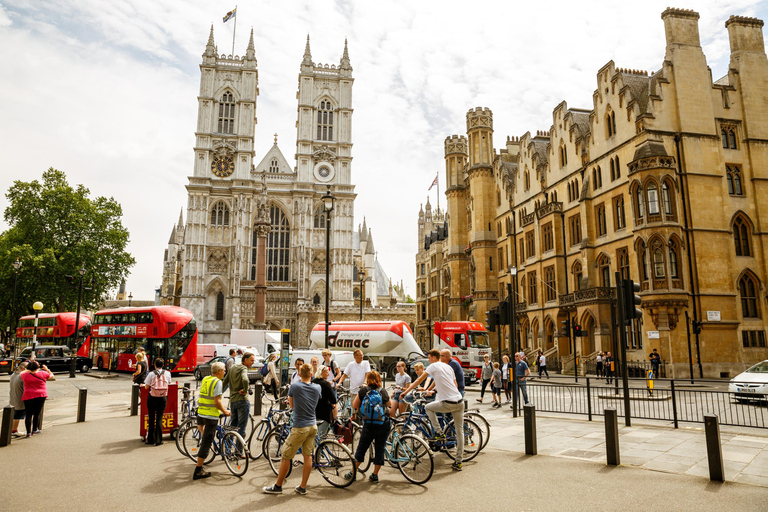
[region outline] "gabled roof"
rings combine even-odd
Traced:
[[[273,172],[271,169],[273,160],[277,161],[278,174],[294,174],[293,168],[290,166],[276,143],[273,144],[273,145],[258,165],[256,165],[254,170],[259,173],[264,172],[268,175]]]
[[[622,73],[623,84],[629,87],[633,100],[637,101],[640,108],[640,113],[646,113],[648,108],[648,102],[649,98],[651,77],[636,74]]]

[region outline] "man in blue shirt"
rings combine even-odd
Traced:
[[[530,375],[530,370],[526,362],[522,361],[520,353],[515,353],[515,368],[518,388],[522,393],[525,405],[529,403],[527,392],[527,379]]]
[[[457,386],[460,393],[464,398],[465,392],[465,379],[463,370],[460,363],[452,357],[451,349],[445,349],[441,350],[440,355],[441,362],[449,365],[454,372]]]
[[[321,396],[321,389],[319,385],[311,383],[312,374],[312,367],[304,363],[298,371],[301,380],[292,384],[288,392],[290,409],[293,409],[291,431],[283,446],[281,463],[276,483],[272,486],[262,488],[265,494],[282,494],[282,486],[294,457],[301,447],[304,463],[301,484],[294,489],[299,494],[306,494],[306,487],[312,468],[312,456],[315,446],[315,437],[317,433],[316,416],[315,412],[317,404]]]

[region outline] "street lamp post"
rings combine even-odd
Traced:
[[[511,282],[508,292],[510,296],[510,305],[511,311],[509,312],[510,346],[512,363],[513,397],[513,402],[512,406],[513,412],[513,417],[518,417],[518,394],[517,371],[517,364],[515,360],[515,355],[517,352],[516,325],[516,305],[517,285],[516,281],[517,275],[517,268],[514,266],[510,268]]]
[[[132,297],[132,292],[129,292],[128,299],[128,307],[131,307]],[[82,279],[81,280],[82,282]]]
[[[358,271],[358,275],[360,282],[360,321],[364,320],[363,319],[363,309],[364,293],[364,289],[366,273],[362,270]]]
[[[33,352],[36,348],[37,342],[37,337],[38,319],[39,313],[44,307],[42,302],[38,301],[33,304],[33,310],[35,311],[35,315],[33,335],[33,339],[32,343],[33,347]]]
[[[14,353],[13,355],[15,356],[16,348],[15,336],[16,332],[16,320],[15,305],[17,286],[18,273],[19,269],[22,265],[22,262],[16,257],[16,261],[12,264],[14,268],[14,288],[13,293],[10,324],[12,325],[12,332],[10,333],[9,340],[13,339]]]
[[[330,254],[330,227],[331,213],[334,208],[335,196],[331,194],[330,186],[329,185],[326,193],[321,199],[323,203],[326,214],[326,259],[325,282],[325,348],[328,348],[329,334],[329,288]]]
[[[75,378],[76,374],[76,367],[78,344],[78,333],[80,325],[79,325],[81,306],[83,287],[83,276],[86,271],[83,264],[78,271],[80,276],[78,297],[74,338],[74,343],[72,348],[70,370],[69,378]]]

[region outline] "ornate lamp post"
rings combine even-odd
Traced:
[[[69,378],[75,378],[76,374],[76,367],[78,344],[78,336],[81,306],[83,287],[83,277],[86,270],[82,264],[81,267],[78,271],[80,277],[77,307],[75,328],[73,350],[71,354],[70,374]]]
[[[10,322],[12,327],[12,332],[10,333],[9,340],[13,339],[14,353],[15,357],[15,348],[16,344],[15,340],[16,336],[16,320],[15,305],[17,286],[18,272],[21,266],[22,266],[22,262],[16,257],[16,261],[12,264],[14,268],[14,286],[12,302],[11,314],[11,318]]]
[[[364,290],[366,274],[363,269],[358,272],[358,276],[360,283],[360,321],[364,320],[363,319],[363,309],[364,295],[365,297]]]
[[[323,203],[326,214],[326,260],[325,283],[325,347],[328,348],[329,315],[329,282],[330,248],[330,226],[331,212],[334,210],[335,196],[331,194],[330,186],[329,185],[327,192],[321,199]]]
[[[128,299],[128,307],[131,307],[132,297],[132,292],[129,292]],[[81,281],[82,283],[82,278]]]
[[[33,308],[35,312],[34,328],[33,335],[33,342],[32,340],[33,350],[37,349],[36,348],[37,342],[37,337],[38,319],[39,313],[44,307],[43,302],[38,301],[33,304]]]

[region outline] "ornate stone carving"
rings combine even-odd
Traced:
[[[227,259],[223,251],[219,250],[213,250],[208,258],[207,267],[208,273],[213,274],[224,274],[227,272],[228,264]]]
[[[324,145],[314,151],[312,155],[313,161],[316,163],[320,161],[333,162],[335,161],[337,157],[334,151],[326,145]]]

